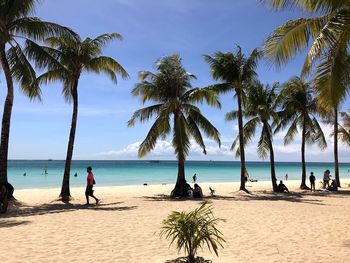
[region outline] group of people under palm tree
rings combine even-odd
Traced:
[[[152,102],[156,104],[136,111],[127,125],[132,127],[138,119],[141,123],[155,117],[155,121],[139,149],[139,156],[142,157],[154,148],[158,138],[164,138],[172,133],[172,143],[178,162],[177,185],[185,179],[185,161],[190,149],[191,137],[207,153],[201,131],[220,145],[220,133],[202,113],[197,105],[204,102],[213,107],[220,107],[219,94],[233,92],[237,100],[238,109],[227,114],[225,119],[232,120],[237,119],[239,132],[232,145],[241,161],[241,190],[247,191],[245,185],[245,146],[254,135],[257,127],[261,124],[261,133],[258,144],[258,154],[263,158],[269,154],[271,166],[271,178],[273,190],[277,191],[274,163],[273,135],[283,129],[289,127],[284,142],[288,145],[300,129],[302,136],[301,150],[302,168],[302,179],[301,188],[306,188],[305,143],[317,143],[323,149],[327,144],[318,120],[320,116],[334,125],[334,165],[336,183],[340,187],[338,157],[338,136],[350,144],[349,115],[341,113],[344,120],[343,126],[338,123],[338,111],[349,90],[350,76],[348,47],[350,39],[350,7],[347,1],[326,1],[261,0],[270,3],[275,10],[291,7],[298,7],[321,16],[290,21],[275,30],[261,49],[255,49],[247,58],[238,45],[236,53],[218,52],[203,57],[210,67],[212,76],[219,83],[202,88],[192,88],[190,81],[196,77],[184,69],[179,55],[164,57],[157,61],[157,73],[146,71],[140,72],[140,81],[132,91],[132,95],[141,97],[143,103]],[[0,3],[0,58],[7,85],[7,95],[5,101],[2,122],[0,150],[0,182],[7,182],[7,165],[10,124],[14,93],[14,80],[18,82],[23,92],[31,99],[41,99],[40,85],[59,80],[63,85],[63,93],[66,99],[73,102],[73,111],[62,186],[60,195],[63,201],[70,198],[69,182],[78,111],[78,84],[82,72],[106,73],[115,84],[118,73],[123,78],[129,77],[124,68],[113,58],[101,55],[103,47],[110,41],[122,38],[118,33],[103,34],[95,38],[81,39],[78,34],[68,28],[29,16],[38,0],[7,0]],[[301,78],[295,77],[283,85],[276,84],[265,86],[258,81],[256,69],[260,57],[270,58],[273,63],[279,66],[286,64],[295,54],[307,47],[309,42],[312,42],[302,70]],[[44,73],[38,77],[31,65],[31,60]],[[17,37],[25,40],[23,45],[18,43]],[[311,75],[313,80],[307,82],[305,77]],[[244,118],[248,119],[244,125]]]

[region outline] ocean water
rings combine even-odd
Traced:
[[[150,184],[175,183],[177,175],[177,161],[149,161],[145,160],[129,161],[108,161],[94,160],[90,161],[86,160],[72,160],[71,175],[70,186],[86,186],[86,166],[92,166],[94,175],[98,186],[131,185],[140,185],[144,183]],[[9,160],[8,180],[17,189],[46,188],[61,187],[64,168],[64,160]],[[240,162],[206,161],[186,161],[185,165],[186,179],[191,183],[193,174],[196,173],[198,182],[236,182],[240,180]],[[301,163],[279,162],[276,165],[276,173],[278,180],[283,179],[287,172],[289,179],[300,179],[301,175]],[[264,180],[270,180],[270,167],[269,162],[247,162],[247,168],[251,179]],[[307,173],[314,172],[317,180],[322,180],[323,172],[328,169],[334,174],[333,163],[307,163]],[[350,178],[350,163],[340,163],[340,178]],[[77,177],[73,176],[77,173]]]

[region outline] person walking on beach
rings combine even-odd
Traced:
[[[330,170],[327,169],[324,173],[323,180],[323,188],[329,187],[330,175]]]
[[[286,182],[288,179],[288,174],[286,173],[285,178]]]
[[[96,206],[99,202],[99,199],[94,196],[93,193],[93,186],[95,183],[94,177],[92,171],[92,167],[90,166],[88,167],[87,168],[87,174],[88,172],[87,179],[87,184],[85,193],[86,199],[86,204],[84,205],[89,205],[89,196],[90,196],[95,199],[96,203]]]
[[[196,183],[197,177],[196,172],[193,176],[193,183]]]
[[[311,187],[311,192],[313,190],[315,193],[315,181],[316,179],[313,172],[312,171],[309,178]]]

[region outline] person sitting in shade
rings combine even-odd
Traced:
[[[338,187],[336,181],[337,180],[332,180],[331,184],[327,189],[327,190],[332,191],[338,191]]]
[[[194,184],[193,194],[193,198],[203,198],[203,193],[201,188],[198,184]]]
[[[7,211],[8,205],[8,201],[15,198],[13,196],[14,188],[10,183],[6,182],[2,182],[1,184],[0,182],[0,211],[1,213],[5,213]]]
[[[289,192],[288,188],[284,185],[282,180],[280,180],[280,182],[278,186],[277,191],[282,193],[285,192],[289,193]]]

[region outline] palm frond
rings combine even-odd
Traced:
[[[140,109],[136,111],[135,112],[132,117],[128,122],[128,127],[130,127],[134,126],[136,121],[138,120],[142,123],[147,121],[155,115],[158,114],[156,115],[160,114],[162,109],[164,109],[164,108],[163,104],[158,104],[154,105]]]
[[[14,21],[10,29],[11,33],[12,31],[14,36],[23,36],[30,39],[35,40],[44,40],[49,37],[56,36],[63,36],[71,38],[75,38],[77,34],[69,28],[51,22],[43,21],[36,17],[23,17]]]
[[[179,116],[175,117],[174,118],[173,137],[172,141],[172,145],[175,151],[176,156],[178,160],[185,160],[190,148],[190,141],[188,135],[188,125],[187,121],[183,115],[183,114],[179,113]]]
[[[138,152],[139,157],[144,157],[148,152],[152,151],[156,144],[158,138],[169,133],[171,129],[170,126],[169,119],[169,115],[165,114],[161,114],[156,120],[152,126],[143,142],[140,145]]]
[[[103,56],[99,56],[99,57],[94,58],[87,62],[85,65],[86,70],[89,71],[97,73],[103,72],[107,74],[114,83],[117,84],[117,77],[116,73],[118,73],[125,79],[129,77],[128,73],[126,71],[117,61],[110,57]]]
[[[274,30],[273,34],[269,36],[264,45],[263,50],[264,55],[271,60],[272,63],[278,67],[282,67],[284,65],[299,52],[306,48],[309,42],[311,35],[317,36],[323,27],[326,22],[324,18],[300,18],[302,19],[292,20]]]
[[[115,33],[109,33],[103,34],[97,37],[92,40],[91,41],[92,44],[100,48],[105,46],[110,42],[114,40],[121,40],[123,39],[122,35],[119,34],[114,32]]]
[[[12,75],[20,84],[22,92],[31,99],[36,99],[41,100],[41,92],[40,88],[36,79],[36,74],[31,64],[27,59],[20,46],[18,45],[12,47],[8,50],[7,55],[8,60],[11,70]]]
[[[219,132],[210,121],[203,116],[200,111],[198,111],[191,109],[189,113],[189,115],[194,122],[200,127],[209,138],[213,139],[217,142],[220,147],[221,144],[220,138],[220,134]]]

